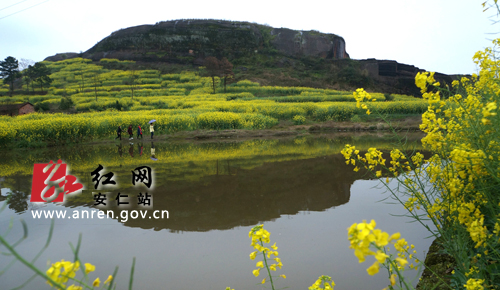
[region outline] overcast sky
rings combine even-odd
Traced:
[[[484,12],[481,4],[485,0],[378,0],[339,1],[335,0],[283,1],[263,0],[245,1],[194,0],[174,1],[144,0],[140,1],[72,0],[0,0],[0,61],[10,56],[38,61],[57,53],[86,51],[103,38],[122,28],[177,19],[219,19],[252,22],[299,30],[313,30],[340,35],[345,39],[347,51],[352,59],[364,59],[368,58],[389,59],[416,66],[422,69],[450,74],[471,73],[478,71],[471,59],[475,52],[489,46],[491,39],[500,36],[493,33],[499,30],[500,24],[492,25],[496,11],[491,10]]]

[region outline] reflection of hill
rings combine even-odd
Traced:
[[[1,187],[4,188],[8,188],[12,189],[5,195],[0,194],[0,202],[7,200],[8,208],[13,210],[17,213],[22,213],[28,209],[28,205],[27,201],[29,197],[31,189],[31,176],[27,177],[27,176],[16,175],[8,178],[2,178]]]
[[[232,168],[230,161],[220,161],[218,166],[226,168],[223,175],[206,176],[198,182],[182,181],[176,181],[170,182],[154,191],[154,210],[160,210],[167,209],[170,214],[170,219],[161,220],[149,219],[130,219],[123,224],[131,227],[152,228],[156,230],[167,229],[175,231],[206,231],[216,229],[228,229],[238,226],[246,226],[262,221],[275,219],[284,214],[294,215],[301,211],[320,211],[349,202],[351,184],[361,176],[348,169],[341,154],[304,160],[297,160],[264,164],[260,167],[248,170],[244,169]],[[115,216],[119,215],[120,209],[115,209]]]
[[[0,162],[0,174],[5,174],[1,186],[12,189],[13,193],[8,206],[17,213],[24,212],[28,207],[29,194],[31,190],[33,164],[62,158],[70,167],[70,174],[77,176],[87,189],[93,188],[90,173],[101,163],[105,168],[105,172],[113,172],[119,185],[115,193],[128,194],[132,201],[141,190],[131,187],[131,171],[138,166],[147,165],[154,169],[156,190],[152,191],[155,210],[169,210],[170,220],[141,219],[124,221],[125,226],[180,231],[205,231],[215,229],[225,229],[277,218],[284,214],[295,214],[301,211],[320,211],[349,202],[350,186],[355,180],[363,177],[362,172],[354,173],[352,166],[346,165],[343,156],[338,153],[347,142],[362,150],[372,147],[384,148],[393,147],[389,140],[373,135],[354,137],[330,139],[326,138],[302,137],[285,140],[249,140],[241,142],[177,143],[166,142],[155,144],[158,161],[152,161],[148,155],[122,156],[116,152],[116,145],[94,146],[84,146],[65,150],[15,151]],[[95,203],[90,193],[81,193],[68,198],[65,206],[91,206]],[[123,208],[113,208],[117,217]]]

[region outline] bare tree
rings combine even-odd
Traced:
[[[34,65],[35,63],[36,62],[30,59],[27,59],[21,58],[19,62],[19,67],[20,71],[22,71],[26,69],[31,65]]]
[[[100,87],[102,84],[102,79],[100,73],[102,72],[99,70],[95,70],[97,71],[92,72],[92,84],[94,88],[96,101],[97,103],[97,87]]]
[[[235,78],[234,77],[234,72],[232,71],[233,67],[233,64],[228,61],[227,58],[224,57],[219,63],[220,67],[221,75],[223,79],[224,91],[224,93],[226,93],[226,89],[227,79]]]
[[[132,98],[133,100],[134,92],[136,90],[138,83],[137,85],[138,74],[136,70],[129,70],[129,74],[127,78],[124,83],[124,84],[128,85],[131,91],[132,95]]]
[[[85,88],[85,71],[81,70],[83,71],[81,71],[77,73],[74,74],[80,77],[79,88],[80,86],[80,92],[83,93]]]
[[[29,86],[32,81],[32,80],[27,70],[29,67],[34,65],[35,63],[36,62],[30,59],[21,58],[19,62],[19,68],[23,76],[23,80],[26,85],[27,91],[28,93],[29,91]]]
[[[208,74],[212,79],[213,92],[215,95],[215,77],[218,76],[216,77],[220,76],[220,66],[219,61],[217,58],[213,57],[207,57],[204,61],[204,65],[208,73]]]

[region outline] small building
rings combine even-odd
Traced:
[[[28,102],[24,102],[26,103],[18,104],[0,105],[0,115],[7,115],[11,116],[22,115],[26,114],[33,113],[35,112],[34,105]]]

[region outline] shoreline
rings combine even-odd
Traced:
[[[122,137],[121,141],[115,139],[116,135],[77,142],[71,142],[60,144],[51,144],[41,141],[37,144],[31,144],[34,146],[18,146],[22,141],[18,140],[0,148],[0,150],[4,149],[21,148],[34,148],[47,147],[56,148],[60,146],[75,145],[87,145],[120,143],[140,140],[143,141],[174,141],[178,142],[181,141],[196,142],[210,140],[243,140],[261,138],[276,138],[302,136],[306,136],[318,134],[370,133],[381,132],[389,133],[400,132],[422,133],[419,128],[422,119],[412,117],[402,119],[394,120],[390,124],[379,122],[342,122],[328,121],[319,123],[300,125],[289,124],[285,122],[269,129],[236,129],[214,130],[204,130],[184,131],[168,134],[156,134],[152,140],[149,134],[143,134],[143,139],[137,139],[135,133],[131,141],[127,135],[122,133]]]

